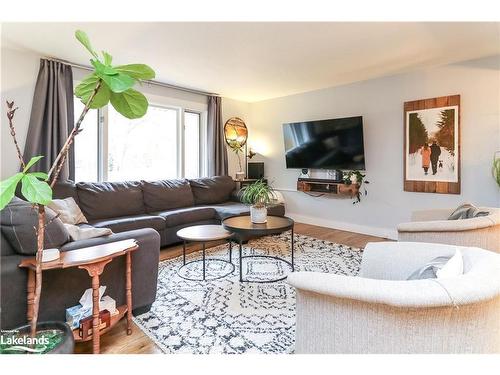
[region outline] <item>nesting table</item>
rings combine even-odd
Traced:
[[[242,263],[244,258],[254,258],[273,259],[284,263],[288,265],[293,272],[294,270],[294,222],[291,218],[278,216],[268,216],[266,223],[258,224],[251,222],[249,214],[244,216],[236,216],[228,218],[222,221],[222,226],[227,230],[233,233],[239,244],[239,258],[240,282],[254,282],[258,283],[275,282],[286,279],[286,275],[280,278],[265,280],[243,280],[243,267]],[[282,233],[291,229],[291,237],[290,241],[291,253],[291,257],[290,261],[280,257],[268,255],[243,255],[242,244],[248,238],[256,236],[262,236]]]
[[[207,262],[220,262],[230,265],[229,271],[216,277],[210,277],[209,280],[216,280],[231,274],[235,269],[235,265],[231,262],[232,254],[232,243],[231,241],[232,233],[223,228],[221,225],[198,225],[196,226],[187,227],[177,231],[177,236],[183,240],[183,266],[178,269],[178,275],[186,280],[195,281],[202,281],[207,280],[206,269]],[[210,258],[206,259],[206,242],[215,241],[219,240],[227,240],[229,244],[229,255],[228,260]],[[186,246],[188,242],[202,242],[202,259],[186,262]],[[191,263],[202,262],[202,277],[190,277],[182,275],[182,270]]]

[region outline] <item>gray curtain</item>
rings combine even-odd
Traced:
[[[208,169],[208,176],[228,175],[228,163],[227,150],[225,142],[221,111],[221,98],[217,96],[208,96],[208,110],[207,133]]]
[[[31,157],[39,155],[45,156],[31,170],[47,172],[58,154],[74,125],[73,79],[71,66],[51,60],[41,59],[39,72],[35,88],[27,137],[24,152],[24,158],[27,163]],[[60,180],[74,179],[74,149],[71,147],[68,159],[59,176]]]

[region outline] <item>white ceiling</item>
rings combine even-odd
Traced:
[[[104,49],[113,55],[116,63],[146,62],[155,69],[159,81],[218,93],[224,96],[250,102],[263,100],[427,67],[500,54],[500,23],[247,23],[164,23],[2,23],[2,42],[11,47],[29,49],[46,56],[56,57],[85,65],[89,65],[89,56],[73,37],[75,29],[82,29],[87,32],[96,50]]]

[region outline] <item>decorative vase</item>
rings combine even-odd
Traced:
[[[252,223],[260,224],[268,222],[267,221],[267,208],[264,206],[256,206],[252,205],[250,208],[250,215]]]
[[[236,173],[235,180],[238,181],[243,181],[245,177],[245,173],[241,171],[237,172]]]

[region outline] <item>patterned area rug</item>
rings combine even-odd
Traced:
[[[134,318],[135,323],[166,353],[190,353],[199,354],[222,353],[293,353],[295,332],[295,291],[285,281],[266,283],[239,282],[239,256],[237,246],[233,246],[232,261],[236,266],[235,271],[222,279],[203,281],[189,281],[179,276],[178,271],[182,264],[182,257],[160,262],[157,298],[150,311]],[[357,275],[363,251],[347,246],[300,235],[295,235],[295,270],[324,272],[348,275]],[[270,236],[251,241],[244,246],[244,255],[274,255],[290,260],[290,232],[275,236]],[[278,278],[291,271],[286,263],[271,259],[259,258],[244,258],[243,263],[244,278],[251,280]],[[207,264],[207,278],[213,278],[231,271],[232,267],[226,263],[210,260]],[[229,259],[228,245],[222,245],[207,250],[207,259]],[[181,270],[182,276],[195,278],[201,274],[201,262],[189,264]],[[188,255],[188,261],[200,259],[202,254],[198,253]]]

